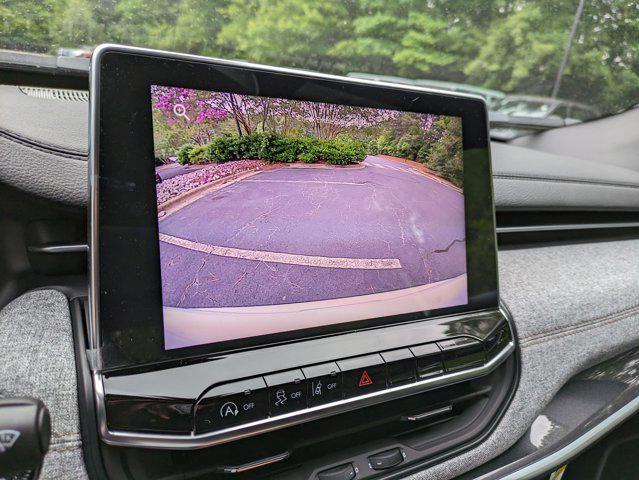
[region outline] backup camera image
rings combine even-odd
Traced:
[[[461,118],[456,117],[159,86],[151,86],[165,349],[172,349],[468,304],[467,290]]]

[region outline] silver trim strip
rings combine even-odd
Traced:
[[[98,235],[99,213],[98,191],[99,187],[98,175],[99,127],[99,67],[102,50],[98,47],[94,53],[90,66],[89,77],[89,99],[90,105],[89,128],[88,183],[88,230],[87,238],[89,247],[88,264],[89,283],[88,292],[88,313],[89,317],[87,322],[88,350],[97,352],[96,362],[90,364],[91,369],[101,369],[101,356],[99,350],[101,345],[99,331],[99,282]]]
[[[499,366],[516,349],[512,341],[492,359],[481,366],[422,380],[411,384],[403,385],[294,412],[204,434],[177,435],[173,434],[156,434],[120,431],[111,431],[107,428],[102,375],[96,372],[93,376],[97,412],[100,434],[104,442],[111,445],[160,449],[185,450],[202,448],[220,444],[337,414],[422,392],[433,388],[465,381],[487,375]]]
[[[512,233],[537,232],[552,231],[586,230],[599,229],[633,228],[639,228],[639,222],[620,222],[616,223],[599,223],[577,224],[538,225],[505,227],[497,227],[497,234]]]
[[[502,480],[523,480],[536,478],[565,463],[622,423],[627,419],[639,411],[639,397],[637,397],[615,412],[581,436],[562,448],[537,461],[503,477],[498,477]],[[475,479],[478,480],[493,478],[497,471],[493,471]]]
[[[419,414],[402,417],[402,421],[403,420],[411,422],[415,422],[425,420],[442,414],[452,412],[452,405],[447,405],[447,406],[437,409]]]
[[[290,452],[286,450],[286,452],[266,458],[247,463],[239,466],[228,466],[220,468],[221,473],[228,474],[234,474],[241,473],[259,468],[266,466],[285,460],[290,457]]]
[[[63,244],[59,245],[39,246],[29,246],[28,249],[29,252],[38,253],[55,254],[66,253],[87,253],[89,249],[88,245],[84,244]]]

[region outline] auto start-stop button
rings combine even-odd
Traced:
[[[268,417],[268,394],[265,381],[259,377],[221,385],[209,390],[196,406],[195,413],[195,426],[198,433],[225,428]]]

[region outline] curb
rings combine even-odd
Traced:
[[[264,171],[266,169],[258,169],[240,172],[227,176],[199,186],[170,199],[163,203],[157,206],[158,214],[160,219],[166,218],[173,213],[190,204],[207,194],[210,190],[214,191]]]
[[[407,159],[402,158],[384,154],[378,154],[372,156],[376,156],[401,163],[409,166],[419,171],[438,183],[448,186],[453,189],[463,194],[463,189],[455,185],[451,181],[446,180],[439,176],[433,171],[424,165],[418,162]]]

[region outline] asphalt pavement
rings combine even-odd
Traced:
[[[159,221],[164,306],[189,308],[273,305],[324,300],[385,292],[423,285],[458,276],[466,272],[464,210],[464,198],[462,193],[406,165],[381,157],[369,156],[358,167],[306,167],[290,166],[263,171],[204,196]]]

